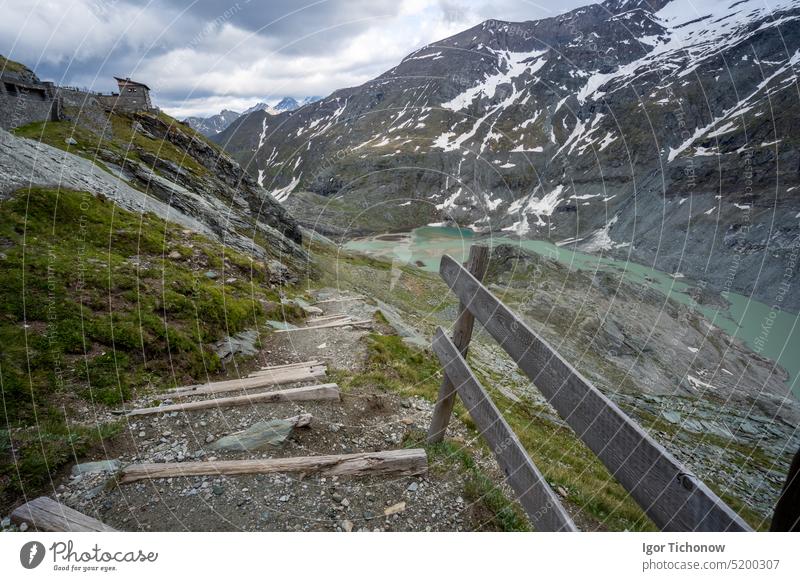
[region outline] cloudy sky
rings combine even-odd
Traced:
[[[155,103],[177,117],[214,114],[224,107],[241,111],[259,101],[275,102],[284,96],[326,95],[336,89],[361,84],[397,64],[407,54],[424,45],[449,36],[490,18],[515,21],[537,20],[590,2],[586,0],[537,1],[517,0],[197,0],[0,0],[0,53],[34,68],[41,78],[64,84],[106,91],[115,88],[111,76],[129,76],[150,85]]]

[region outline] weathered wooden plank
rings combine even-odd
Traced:
[[[117,530],[97,520],[81,513],[48,497],[39,497],[15,509],[11,515],[11,520],[17,524],[25,523],[31,527],[42,532],[113,532]]]
[[[449,377],[445,374],[442,381],[432,417],[427,437],[429,443],[440,442],[443,438],[450,419],[455,401],[455,390]],[[474,325],[474,317],[463,302],[459,305],[458,315],[453,330],[453,341],[461,354],[466,356]],[[470,249],[470,253],[466,266],[467,270],[473,274],[477,280],[481,280],[485,274],[488,266],[489,250],[486,246],[473,245]]]
[[[329,322],[336,320],[350,318],[350,315],[346,314],[337,314],[333,315],[314,317],[306,320],[306,324],[318,323]]]
[[[427,455],[423,449],[401,449],[396,450],[337,455],[333,455],[245,460],[141,464],[128,466],[120,473],[119,484],[126,484],[140,480],[186,476],[260,474],[300,472],[336,476],[380,475],[384,474],[401,475],[418,475],[427,473]]]
[[[127,416],[145,415],[178,411],[192,411],[206,409],[291,401],[340,400],[340,393],[337,384],[321,384],[291,389],[223,398],[212,398],[198,401],[129,410],[123,413]]]
[[[297,367],[291,369],[301,372],[305,372],[310,374],[314,374],[314,378],[317,378],[319,373],[322,372],[321,375],[324,376],[327,368],[324,364],[318,364],[307,367]],[[261,370],[255,371],[247,375],[247,378],[256,377],[282,377],[281,370],[271,370]],[[301,378],[299,381],[303,381]]]
[[[319,365],[323,363],[323,362],[316,360],[309,360],[311,361],[291,363],[279,365],[260,367],[260,371],[276,370],[293,368],[302,367],[311,367]]]
[[[448,255],[441,260],[440,272],[446,283],[531,379],[562,417],[597,456],[660,528],[670,531],[721,531],[750,530],[749,526],[709,488],[648,435],[644,430],[590,383],[466,270]]]
[[[437,354],[446,374],[452,382],[483,437],[487,440],[501,467],[508,483],[516,494],[517,498],[538,531],[576,531],[577,528],[557,497],[526,452],[518,438],[472,372],[458,349],[439,327],[433,340],[433,350]]]
[[[344,323],[355,320],[348,316],[342,316],[317,322],[313,320],[314,319],[306,321],[306,327],[317,328],[336,323]]]
[[[294,368],[272,372],[267,371],[248,377],[197,385],[187,386],[167,392],[170,398],[179,398],[199,395],[250,390],[270,386],[282,385],[320,379],[326,375],[325,369],[322,365],[308,370],[304,368]]]
[[[352,320],[340,322],[317,325],[317,326],[300,327],[287,329],[281,329],[275,330],[275,333],[286,333],[331,328],[347,326],[361,326],[373,324],[373,321],[369,319],[356,321]]]
[[[326,304],[333,303],[352,301],[360,300],[364,300],[364,297],[343,297],[345,298],[330,299],[319,301],[312,303],[312,305]]]

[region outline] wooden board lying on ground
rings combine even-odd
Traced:
[[[260,367],[260,371],[278,370],[282,369],[311,367],[319,365],[323,363],[323,362],[316,360],[311,360],[309,361],[284,364],[280,365]]]
[[[441,259],[440,270],[442,278],[484,327],[517,363],[575,432],[598,457],[613,475],[629,492],[646,513],[663,531],[747,531],[751,528],[708,487],[647,434],[643,429],[588,381],[454,259],[446,255]]]
[[[517,498],[538,531],[552,532],[557,531],[577,531],[577,528],[557,497],[528,455],[515,434],[473,374],[459,351],[442,329],[438,327],[433,342],[433,349],[479,430],[498,460],[507,481],[516,494]]]
[[[427,456],[424,449],[402,449],[386,451],[349,454],[265,459],[171,463],[152,463],[127,466],[120,474],[119,483],[126,484],[144,479],[152,479],[185,476],[259,474],[298,472],[342,476],[373,475],[389,474],[396,475],[418,475],[427,473]]]
[[[284,333],[302,331],[322,329],[347,326],[361,326],[373,324],[373,321],[367,318],[366,320],[354,321],[334,322],[336,323],[323,324],[315,326],[291,328],[292,329],[279,329],[274,332],[276,333]]]
[[[334,318],[322,320],[323,321],[316,321],[313,319],[306,321],[306,327],[319,328],[327,325],[331,325],[337,323],[342,323],[351,322],[354,320],[348,315],[343,316],[338,316]]]
[[[291,368],[286,370],[264,371],[250,377],[222,381],[210,383],[187,386],[167,392],[169,398],[192,397],[190,396],[237,391],[242,391],[270,386],[281,385],[315,380],[323,378],[326,373],[325,366],[317,366],[307,370],[303,368]]]
[[[312,378],[316,378],[326,373],[327,367],[323,364],[317,364],[307,367],[297,367],[292,369],[300,371],[300,370],[313,376]],[[256,377],[284,377],[280,373],[284,370],[274,370],[269,369],[265,370],[261,370],[255,371],[247,375],[247,378]],[[301,379],[297,381],[304,381]]]
[[[114,532],[117,530],[106,525],[98,520],[83,514],[48,497],[39,497],[15,509],[11,515],[12,521],[18,524],[26,523],[30,527],[42,532]]]
[[[323,300],[312,303],[312,305],[326,304],[331,303],[343,302],[357,300],[364,300],[364,297],[343,297],[345,298],[329,299]]]
[[[315,328],[323,327],[329,325],[333,325],[337,323],[346,323],[354,321],[351,317],[347,316],[348,317],[337,317],[334,319],[328,319],[324,321],[315,321],[311,320],[306,322],[306,327],[310,327]]]
[[[205,409],[291,401],[333,400],[338,401],[340,397],[339,387],[332,383],[301,387],[285,390],[231,397],[219,398],[212,398],[198,401],[129,410],[122,413],[127,416],[145,415],[178,411],[191,411]]]
[[[349,318],[351,315],[343,314],[334,314],[336,315],[331,315],[315,317],[310,318],[306,322],[307,324],[316,323],[328,322],[339,319]]]

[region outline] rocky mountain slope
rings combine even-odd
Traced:
[[[407,229],[427,223],[446,221],[469,227],[570,243],[590,252],[609,252],[701,280],[716,288],[736,290],[796,311],[800,298],[776,291],[781,283],[797,284],[798,202],[798,98],[795,71],[800,59],[800,4],[786,0],[767,6],[756,0],[691,3],[680,0],[610,0],[548,19],[519,23],[490,21],[414,52],[392,69],[360,87],[339,90],[314,105],[273,117],[259,112],[238,120],[214,138],[305,224],[326,232],[350,235],[372,231]]]
[[[37,186],[75,188],[105,195],[127,209],[153,211],[161,218],[175,221],[259,259],[269,260],[286,265],[300,273],[308,258],[300,246],[301,236],[299,226],[237,163],[192,130],[162,113],[142,112],[128,114],[107,112],[90,97],[78,101],[65,94],[64,109],[65,119],[57,122],[37,123],[19,128],[12,134],[0,130],[0,164],[4,178],[0,188],[0,200],[20,187]]]

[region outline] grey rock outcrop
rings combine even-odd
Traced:
[[[61,187],[103,195],[129,211],[150,212],[264,260],[273,260],[277,257],[290,264],[300,265],[308,257],[296,242],[302,239],[296,223],[248,178],[244,177],[244,187],[238,188],[235,163],[229,160],[218,162],[219,172],[202,179],[184,174],[181,168],[153,157],[152,168],[132,158],[118,158],[112,151],[105,152],[104,163],[115,175],[87,159],[63,150],[0,130],[0,199],[20,188],[31,186]],[[268,248],[254,240],[254,232],[268,242]],[[211,158],[214,150],[206,144],[208,150],[199,154]],[[231,197],[227,204],[223,194]]]

